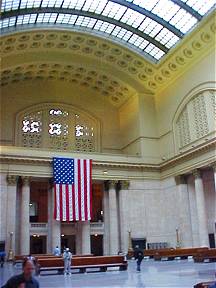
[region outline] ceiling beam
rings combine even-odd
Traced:
[[[163,19],[150,11],[131,2],[128,2],[124,0],[110,0],[111,2],[116,3],[131,9],[141,14],[146,16],[160,24],[166,28],[180,38],[183,38],[184,34],[179,30],[168,22]]]
[[[176,4],[189,13],[193,16],[199,21],[202,19],[202,16],[196,11],[191,7],[180,0],[171,0],[172,2]]]
[[[61,8],[51,7],[43,7],[39,8],[31,8],[2,12],[0,19],[5,19],[11,17],[17,17],[20,15],[34,14],[45,13],[60,13],[88,17],[92,18],[113,24],[133,33],[148,41],[153,44],[164,52],[166,53],[170,50],[169,49],[153,38],[147,34],[142,32],[139,30],[125,23],[119,21],[115,19],[102,15],[91,12],[78,10],[76,9]]]

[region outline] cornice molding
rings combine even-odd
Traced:
[[[96,170],[101,169],[110,169],[114,171],[119,170],[127,171],[128,170],[144,172],[154,172],[160,173],[170,169],[180,164],[211,151],[214,151],[216,147],[216,138],[207,143],[200,145],[197,147],[189,150],[162,163],[158,164],[139,163],[131,162],[130,163],[123,160],[120,160],[113,158],[113,161],[106,161],[94,160],[94,156],[92,154],[93,162],[93,166]],[[0,157],[0,163],[5,164],[29,165],[33,165],[35,166],[39,165],[46,166],[51,166],[52,160],[51,156],[43,157],[34,156],[16,155],[12,153],[7,154],[4,150]],[[207,165],[215,165],[215,158]],[[5,151],[7,147],[2,146]],[[142,160],[138,156],[136,159]],[[194,169],[198,167],[194,167]]]
[[[196,147],[190,149],[182,153],[180,153],[180,155],[174,157],[168,160],[163,162],[160,166],[161,167],[161,171],[163,171],[174,166],[183,162],[191,159],[195,157],[203,154],[211,150],[215,150],[216,146],[216,140],[215,138],[203,144],[201,144]]]

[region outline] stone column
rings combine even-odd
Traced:
[[[103,249],[104,255],[108,255],[110,254],[109,243],[109,209],[109,197],[107,189],[104,186],[103,199],[103,217],[104,227],[103,244]]]
[[[216,163],[214,163],[212,167],[213,168],[214,178],[215,191],[216,193]]]
[[[175,179],[177,186],[178,191],[179,207],[179,212],[178,210],[179,218],[179,228],[178,226],[179,231],[179,235],[180,247],[192,247],[193,243],[192,232],[191,219],[190,215],[189,196],[187,183],[186,178],[182,175],[178,175],[180,176],[175,177]]]
[[[118,221],[117,203],[116,186],[118,181],[109,181],[108,184],[109,184],[109,188],[108,192],[109,196],[109,214],[110,234],[110,240],[109,238],[110,244],[110,253],[111,255],[115,255],[118,253],[119,249],[119,240]]]
[[[127,209],[126,204],[127,206],[127,201],[126,196],[127,198],[127,192],[129,188],[130,182],[125,180],[126,181],[120,181],[119,200],[119,222],[120,240],[120,250],[125,253],[128,253],[128,244],[129,246],[128,240],[128,236],[127,217]]]
[[[6,219],[7,223],[6,230],[6,250],[8,253],[8,259],[11,260],[13,259],[15,251],[16,235],[16,213],[17,185],[17,181],[18,177],[14,175],[8,175],[7,178],[7,214]]]
[[[23,177],[22,178],[22,185],[21,200],[21,204],[20,215],[21,213],[20,222],[20,254],[23,255],[28,255],[30,252],[30,235],[29,230],[30,226],[29,215],[30,192],[30,177],[26,176],[25,176]]]
[[[56,221],[54,218],[54,201],[55,197],[54,192],[55,194],[54,189],[52,185],[51,193],[52,213],[50,216],[51,218],[51,241],[52,245],[51,248],[52,252],[57,245],[61,250],[61,221]]]
[[[209,248],[208,230],[207,221],[207,217],[205,204],[205,200],[204,189],[200,171],[198,170],[192,171],[195,178],[195,188],[196,198],[197,208],[198,224],[199,238],[200,242],[200,246],[208,246]]]
[[[52,188],[53,184],[51,179],[49,182],[48,191],[48,224],[47,222],[48,227],[47,242],[47,253],[51,254],[52,252],[53,254],[52,239],[52,226],[53,212],[52,195]]]
[[[82,253],[82,224],[81,222],[77,222],[76,225],[76,241],[75,239],[76,243],[76,254],[81,255]]]
[[[83,221],[81,227],[82,225],[82,239],[81,243],[83,244],[81,244],[82,250],[82,254],[91,254],[91,247],[90,230],[90,221]]]
[[[215,222],[214,220],[215,224],[215,232],[214,230],[215,234],[215,241],[216,239],[216,163],[214,163],[213,166],[214,180],[215,195]]]

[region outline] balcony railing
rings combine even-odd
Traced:
[[[47,223],[30,223],[31,228],[47,228]]]
[[[46,223],[30,223],[30,232],[35,233],[47,233],[48,231],[48,224]]]
[[[32,222],[34,223],[30,223],[30,231],[33,232],[37,233],[44,232],[48,232],[48,223],[40,223]],[[103,233],[104,231],[104,223],[102,222],[90,222],[90,225],[91,233]],[[71,228],[76,228],[76,224],[74,223],[62,223],[62,225],[72,225]]]

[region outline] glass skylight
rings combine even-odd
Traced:
[[[199,14],[203,16],[204,15],[214,6],[216,5],[216,1],[214,0],[201,0],[203,1],[197,0],[180,0],[183,2],[199,13]]]
[[[202,18],[215,4],[216,0],[2,0],[0,27],[5,29],[8,27],[35,24],[46,25],[47,23],[58,25],[64,24],[79,27],[86,30],[91,30],[102,33],[123,42],[123,44],[134,48],[141,53],[147,54],[156,61],[162,57],[190,30],[199,22]]]

